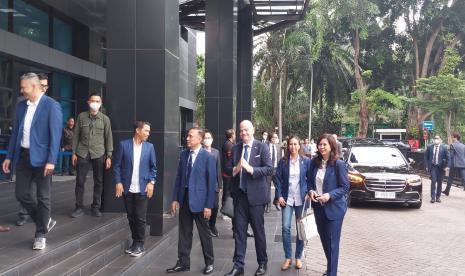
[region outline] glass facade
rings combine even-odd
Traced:
[[[62,108],[63,118],[64,123],[70,116],[74,116],[75,99],[73,93],[73,80],[71,76],[55,72],[54,71],[52,79],[50,95],[59,102]]]
[[[8,14],[10,10],[8,6],[8,0],[0,0],[0,29],[7,30],[8,30]]]
[[[49,45],[49,15],[45,12],[33,6],[28,4],[21,0],[15,0],[13,6],[14,10],[13,17],[13,32],[19,35],[34,41],[45,45]]]
[[[61,20],[57,18],[53,18],[53,48],[69,54],[72,54],[72,26]]]
[[[13,89],[11,85],[12,63],[9,59],[0,56],[0,135],[10,134],[11,118],[12,120],[13,101],[16,101],[16,97],[13,97]]]

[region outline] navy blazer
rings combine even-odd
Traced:
[[[323,183],[323,193],[329,193],[330,199],[323,207],[317,202],[312,202],[312,208],[323,208],[325,212],[326,216],[329,220],[339,220],[343,218],[347,209],[347,195],[349,188],[348,172],[343,160],[337,160],[335,165],[329,165],[326,167],[326,171]],[[318,170],[318,168],[313,160],[310,165],[308,181],[308,190],[316,191],[316,177]],[[336,176],[336,168],[338,171],[338,180]]]
[[[279,197],[283,197],[286,201],[288,197],[289,181],[290,159],[284,159],[284,158],[279,161],[277,169],[275,175],[273,179],[275,188],[275,200],[279,199]],[[309,158],[304,156],[300,156],[300,190],[302,203],[304,203],[306,195],[308,191],[307,180],[308,171],[310,167],[310,162],[311,162]]]
[[[253,174],[244,173],[247,182],[247,194],[249,205],[254,206],[266,204],[269,200],[267,176],[271,176],[273,173],[273,168],[270,156],[269,146],[259,141],[254,139],[249,154],[249,165],[253,167]],[[243,143],[238,144],[233,146],[232,151],[232,156],[228,161],[225,170],[227,174],[232,176],[233,167],[238,164],[242,156]],[[240,182],[240,172],[232,178],[232,182],[231,191],[233,196],[239,192]]]
[[[173,190],[173,201],[178,201],[181,207],[183,206],[186,185],[188,186],[189,200],[189,207],[192,213],[203,212],[204,208],[214,208],[215,195],[217,184],[217,176],[216,161],[213,155],[201,148],[193,164],[189,180],[187,180],[187,167],[190,150],[188,149],[181,152],[178,167],[177,174]]]
[[[124,194],[128,194],[132,178],[134,155],[134,151],[133,138],[120,141],[114,160],[113,169],[116,184],[117,183],[122,183],[124,187]],[[139,183],[141,195],[146,195],[145,189],[147,184],[152,181],[156,181],[157,172],[156,163],[156,156],[153,144],[143,141],[142,146],[139,167]]]
[[[439,167],[444,168],[447,166],[449,159],[449,154],[447,149],[445,145],[440,143],[439,147],[438,158],[438,163]],[[426,169],[430,170],[433,163],[434,153],[434,144],[428,146],[425,152],[424,157]]]
[[[47,163],[56,164],[61,140],[62,130],[62,113],[61,106],[53,99],[43,94],[39,102],[33,117],[30,133],[30,145],[29,152],[31,165],[34,167],[43,167]],[[16,114],[15,115],[12,134],[10,138],[8,149],[7,159],[12,160],[12,168],[19,161],[21,148],[21,140],[23,135],[24,121],[27,110],[27,100],[23,100],[17,104]]]

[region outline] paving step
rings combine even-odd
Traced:
[[[173,242],[176,242],[177,236],[177,227],[171,230],[167,233],[162,236],[151,236],[147,235],[145,243],[145,247],[146,251],[142,256],[138,257],[133,257],[126,255],[122,255],[120,256],[93,275],[96,276],[106,276],[111,275],[130,276],[137,275],[143,271],[144,271],[146,267],[150,265],[156,257],[160,256]]]
[[[85,249],[40,273],[36,275],[39,276],[75,275],[91,275],[124,253],[124,251],[127,247],[130,239],[130,232],[128,228],[117,231]]]
[[[57,225],[47,236],[47,249],[39,251],[32,250],[32,239],[26,239],[2,248],[1,255],[5,255],[10,259],[14,257],[15,262],[9,262],[7,266],[1,267],[0,272],[0,276],[7,275],[26,276],[31,275],[35,275],[67,259],[106,238],[113,235],[117,231],[128,228],[126,217],[122,214],[116,214],[106,213],[102,218],[97,218],[86,216],[71,221],[63,225],[58,221]]]

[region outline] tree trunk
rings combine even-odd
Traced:
[[[356,87],[362,94],[360,98],[358,116],[359,114],[359,128],[357,134],[357,138],[365,138],[367,134],[368,126],[368,106],[366,100],[366,87],[360,72],[359,63],[360,45],[360,41],[359,30],[355,28],[354,47],[354,71],[356,83]]]
[[[279,122],[279,77],[277,72],[277,68],[274,66],[272,66],[271,71],[271,86],[272,98],[273,118],[273,126],[277,126]]]
[[[441,18],[439,22],[436,27],[433,31],[429,39],[428,40],[425,50],[423,64],[420,77],[424,78],[428,76],[428,68],[430,61],[431,53],[435,42],[443,26],[444,18]]]
[[[452,142],[451,123],[451,120],[453,115],[452,112],[453,111],[448,111],[445,113],[444,120],[447,136],[448,145],[449,144],[453,143]]]

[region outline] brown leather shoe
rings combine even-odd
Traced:
[[[288,270],[290,267],[292,263],[292,259],[285,259],[285,260],[282,265],[281,268],[281,270]]]
[[[303,266],[302,261],[300,259],[296,259],[295,264],[295,268],[297,269],[301,269]]]
[[[10,231],[10,228],[9,227],[5,227],[0,225],[0,232],[6,232]]]

